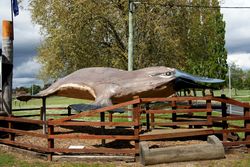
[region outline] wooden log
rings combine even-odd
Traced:
[[[190,161],[199,160],[203,160],[220,159],[225,157],[225,153],[224,148],[222,144],[218,138],[213,135],[208,137],[207,144],[199,144],[183,146],[177,146],[164,148],[150,149],[149,148],[148,144],[145,142],[141,142],[140,145],[140,160],[143,165],[149,165],[174,162]]]

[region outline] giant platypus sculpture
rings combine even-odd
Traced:
[[[173,94],[177,91],[183,88],[202,88],[205,86],[201,83],[220,83],[225,81],[220,79],[215,79],[204,77],[199,77],[185,73],[176,69],[161,66],[159,67],[151,67],[137,70],[133,71],[126,71],[118,69],[113,68],[97,67],[80,69],[57,81],[51,85],[51,86],[37,94],[36,97],[63,96],[67,97],[83,99],[94,100],[94,105],[99,106],[106,106],[130,100],[135,96],[144,97],[165,97],[169,96]],[[32,98],[32,96],[21,96],[17,98],[20,100],[26,101]]]

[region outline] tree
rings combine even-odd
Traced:
[[[195,10],[190,10],[189,32],[188,35],[189,42],[187,42],[186,51],[189,57],[188,62],[188,67],[187,71],[194,74],[198,74],[198,75],[224,79],[228,70],[227,69],[227,53],[225,47],[225,22],[223,21],[223,17],[221,13],[220,14],[220,9],[213,9],[202,8]],[[199,5],[201,4],[205,6],[209,6],[213,7],[215,6],[219,6],[219,2],[216,0],[207,1],[209,0],[193,0],[193,5]]]
[[[56,79],[81,68],[95,66],[106,66],[127,69],[128,13],[128,0],[70,0],[30,0],[30,6],[33,22],[40,25],[44,36],[43,44],[39,47],[38,60],[43,66],[39,77],[46,81],[51,78]],[[224,78],[227,70],[225,44],[224,38],[225,32],[224,30],[225,26],[219,9],[212,9],[175,7],[174,4],[219,6],[218,0],[213,0],[209,1],[205,0],[148,0],[136,6],[135,17],[135,52],[134,65],[135,69],[151,66],[156,66],[163,65],[182,69],[195,74],[213,77]],[[164,5],[155,5],[157,4],[166,4]]]
[[[244,75],[245,75],[243,70],[234,63],[230,65],[231,73],[231,79],[232,89],[233,87],[235,91],[234,94],[237,95],[237,90],[245,88],[244,87]]]
[[[244,88],[250,90],[250,70],[246,70],[248,71],[245,71],[244,84]]]
[[[32,95],[34,95],[40,92],[41,91],[41,87],[39,85],[35,85],[35,84],[31,86],[29,90],[29,93]]]

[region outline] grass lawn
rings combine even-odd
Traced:
[[[0,150],[0,166],[3,167],[117,167],[115,166],[124,167],[141,167],[140,163],[139,162],[135,163],[117,162],[83,162],[79,161],[71,162],[50,162],[43,160],[38,159],[15,153],[7,153],[3,151]],[[229,166],[236,167],[245,167],[249,166],[250,162],[250,154],[246,154],[241,153],[237,154],[233,154],[227,155],[226,159],[216,160],[201,161],[185,162],[176,163],[164,164],[159,164],[159,166],[174,167],[176,166],[181,167],[193,166],[198,167],[215,167],[220,166],[225,167]]]
[[[53,163],[46,161],[38,159],[36,159],[19,154],[13,153],[7,153],[3,151],[0,150],[0,166],[3,167],[102,167],[115,167],[115,165],[111,163],[101,163],[96,162],[92,163],[78,162],[53,162]]]

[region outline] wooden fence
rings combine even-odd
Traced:
[[[244,144],[250,146],[250,107],[249,103],[243,103],[223,96],[221,97],[206,96],[204,97],[180,97],[158,98],[143,98],[135,97],[135,99],[128,102],[118,104],[86,112],[82,112],[77,114],[72,114],[70,107],[64,108],[45,108],[47,107],[28,109],[33,110],[41,111],[39,114],[27,115],[25,117],[19,116],[0,117],[1,124],[0,133],[4,133],[9,136],[0,138],[0,143],[45,153],[49,154],[47,159],[52,160],[52,156],[59,153],[98,154],[117,154],[122,155],[126,154],[139,155],[139,142],[145,140],[154,140],[196,136],[214,134],[223,136],[222,140],[225,146],[238,145]],[[58,148],[54,141],[71,139],[88,140],[97,140],[101,142],[100,147],[84,148],[78,149],[62,148]],[[76,128],[89,127],[95,127],[101,131],[91,133],[77,133],[67,132],[61,133],[56,129],[59,127],[72,127]],[[106,140],[118,141],[132,141],[134,147],[130,148],[110,148],[106,147]],[[36,145],[36,143],[25,143],[15,140],[16,136],[27,136],[39,138],[47,142],[46,146]],[[227,114],[227,104],[231,104],[244,108],[244,115],[240,116]],[[53,114],[49,116],[61,116],[61,118],[44,120],[44,115],[46,109],[55,110],[65,110],[66,114]],[[37,125],[41,127],[46,127],[45,131],[41,132],[24,130],[17,126],[22,122],[28,126]],[[128,114],[117,115],[112,112],[116,109],[122,109],[126,112],[132,112],[132,121],[120,121],[115,119],[119,118],[124,119],[129,117]],[[228,141],[228,136],[232,133],[239,133],[244,133],[244,138],[239,141]],[[229,121],[241,121],[243,125],[234,125]],[[31,116],[40,116],[40,120],[34,120]],[[97,116],[101,118],[97,120],[90,119]],[[134,105],[131,110],[126,107],[130,105]],[[214,112],[214,109],[221,110],[221,112]],[[129,130],[129,133],[124,133],[123,130]],[[12,111],[19,111],[25,109],[20,109]],[[122,129],[117,132],[116,128]],[[89,121],[84,119],[90,117]],[[197,101],[200,105],[197,106]],[[212,128],[216,126],[218,128]]]

